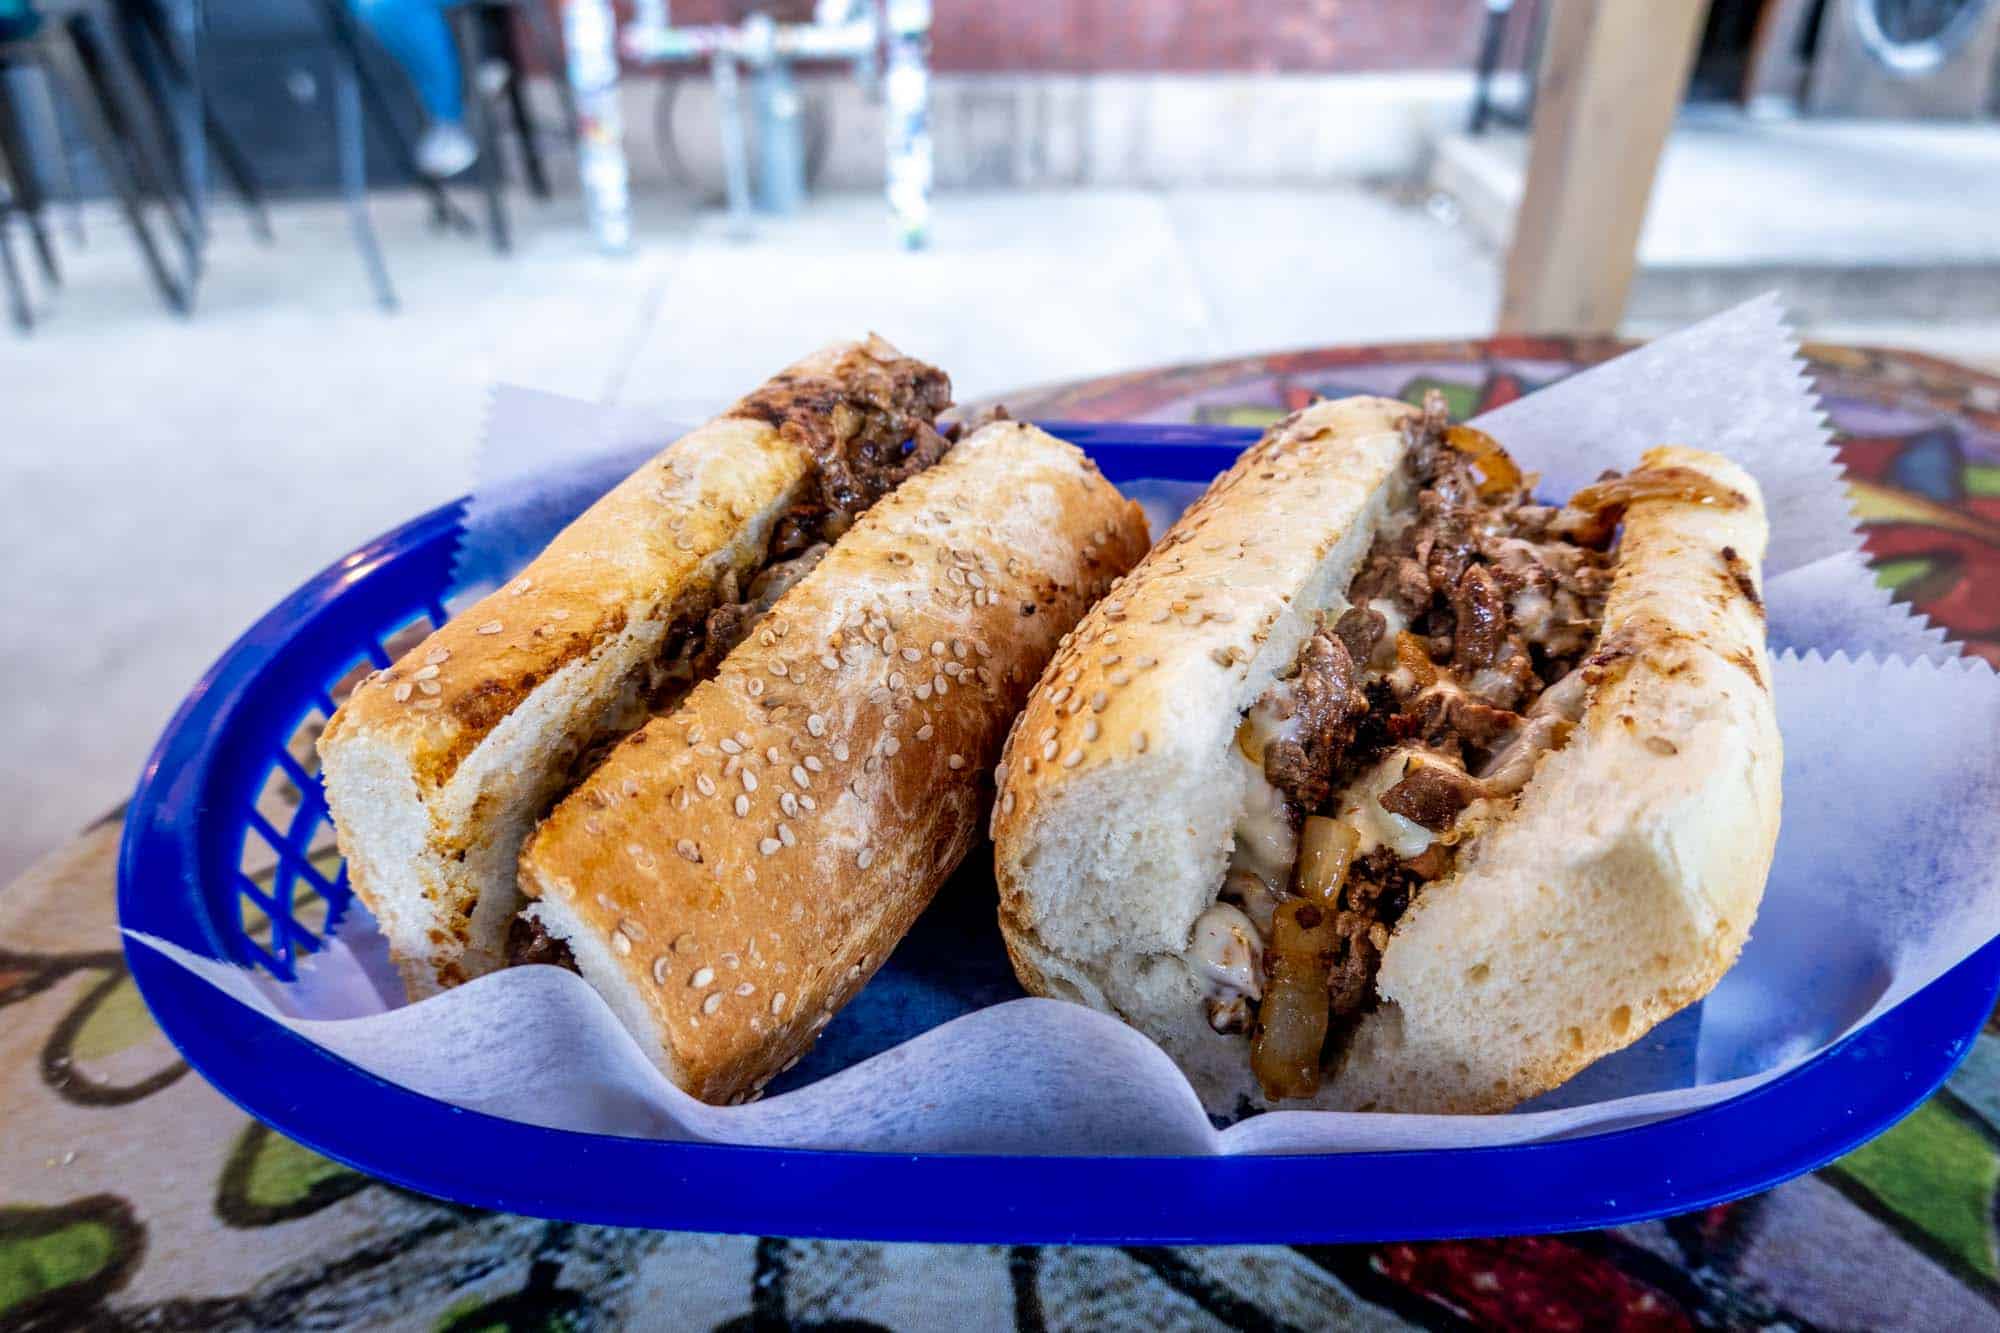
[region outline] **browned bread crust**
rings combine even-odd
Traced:
[[[1031,426],[1006,421],[986,427],[871,509],[680,709],[633,734],[539,828],[521,854],[522,887],[542,901],[531,911],[560,939],[670,1078],[705,1101],[748,1096],[810,1047],[829,1017],[865,983],[972,845],[1001,735],[1060,637],[1146,549],[1144,520],[1079,451]]]
[[[367,678],[331,719],[320,742],[328,795],[352,884],[381,922],[413,994],[421,996],[498,966],[502,931],[519,902],[513,874],[520,840],[569,778],[578,755],[598,739],[679,616],[706,598],[721,570],[754,560],[775,523],[851,454],[909,438],[949,401],[944,374],[872,338],[827,348],[788,369],[727,413],[675,442],[590,507],[514,580],[443,625],[390,667]]]

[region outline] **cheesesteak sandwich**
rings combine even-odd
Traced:
[[[818,561],[858,514],[897,484],[939,460],[948,446],[931,427],[951,398],[945,374],[873,338],[832,346],[787,369],[719,417],[678,440],[591,506],[511,583],[450,620],[394,664],[364,681],[331,719],[320,742],[326,792],[351,882],[378,920],[415,999],[501,966],[506,933],[521,905],[515,866],[521,841],[562,792],[574,786],[604,749],[711,674],[759,615]]]
[[[1003,421],[982,428],[870,508],[678,707],[628,735],[531,836],[520,857],[520,885],[534,901],[515,920],[516,958],[574,967],[602,994],[657,1065],[679,1086],[712,1103],[752,1097],[810,1046],[834,1012],[863,986],[976,840],[990,774],[1007,726],[1064,633],[1146,550],[1145,521],[1078,450],[1024,424]]]
[[[1029,990],[1107,1010],[1151,1035],[1184,1067],[1212,1113],[1227,1117],[1274,1105],[1414,1112],[1499,1111],[1552,1087],[1708,992],[1737,956],[1755,916],[1778,833],[1781,753],[1770,692],[1758,571],[1768,533],[1756,482],[1721,456],[1663,447],[1551,508],[1493,439],[1448,421],[1436,396],[1421,410],[1374,397],[1320,403],[1279,423],[1212,488],[1065,641],[1008,737],[993,821],[1002,926],[1018,975]]]

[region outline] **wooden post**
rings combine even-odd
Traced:
[[[1505,333],[1610,333],[1624,313],[1636,261],[1637,245],[1658,163],[1693,64],[1709,0],[1553,0],[1536,94],[1527,177],[1508,253],[1498,327]]]

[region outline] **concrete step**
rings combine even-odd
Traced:
[[[1765,290],[1779,289],[1802,317],[1815,323],[1862,320],[1991,321],[2000,310],[2000,128],[1983,125],[1758,119],[1734,112],[1702,111],[1685,114],[1666,151],[1640,243],[1640,269],[1630,310],[1636,319],[1668,322],[1690,318]],[[1526,136],[1508,133],[1442,135],[1434,142],[1425,177],[1429,187],[1454,199],[1461,225],[1495,252],[1504,249],[1520,199],[1527,161]]]

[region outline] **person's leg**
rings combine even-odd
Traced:
[[[349,5],[407,74],[430,123],[415,149],[419,167],[431,175],[451,175],[475,161],[478,148],[463,126],[462,84],[458,54],[438,0],[348,0]]]

